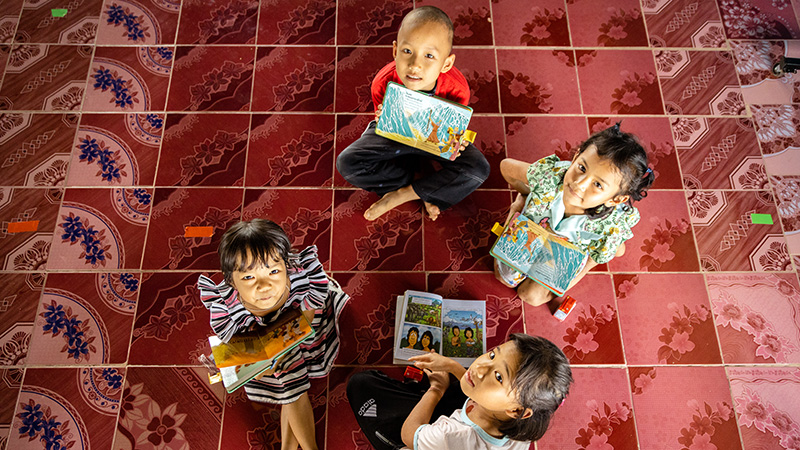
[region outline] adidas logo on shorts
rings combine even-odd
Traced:
[[[363,417],[377,417],[377,406],[374,399],[370,399],[362,405],[359,410],[358,414]]]

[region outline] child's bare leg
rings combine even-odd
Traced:
[[[517,289],[517,293],[520,298],[527,303],[533,306],[540,306],[552,300],[555,296],[553,293],[543,286],[530,279],[525,279],[519,286]]]
[[[282,406],[281,415],[283,426],[283,418],[286,417],[287,423],[287,430],[303,450],[318,450],[315,438],[315,424],[313,410],[307,393],[303,393],[301,397],[296,401]],[[294,447],[284,447],[285,438],[282,437],[282,450],[286,450],[290,448],[296,450],[296,443]]]
[[[409,185],[394,191],[386,193],[383,197],[373,204],[365,211],[364,216],[367,220],[375,220],[382,215],[390,210],[407,202],[418,199],[419,197],[410,185]]]
[[[282,408],[281,417],[281,450],[296,450],[299,444],[297,439],[291,429],[289,422],[289,418]]]
[[[428,214],[431,220],[436,220],[440,214],[441,212],[438,206],[432,204],[428,202],[424,202],[425,207]]]

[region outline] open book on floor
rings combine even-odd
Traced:
[[[397,297],[397,310],[395,328],[394,361],[397,364],[408,364],[409,357],[433,351],[452,358],[466,367],[486,351],[485,319],[486,315],[485,300],[462,300],[444,299],[438,295],[431,293],[407,290],[404,295]]]
[[[413,90],[395,82],[389,82],[383,100],[381,114],[376,127],[376,134],[450,160],[457,158],[459,148],[462,142],[474,142],[475,134],[467,129],[472,113],[472,109],[461,104]]]
[[[302,342],[314,336],[315,332],[306,317],[298,310],[292,310],[283,314],[274,322],[265,327],[260,327],[254,330],[234,335],[228,343],[224,343],[216,336],[208,337],[214,359],[215,365],[219,368],[223,383],[228,392],[232,392],[263,372],[271,368],[282,356]]]

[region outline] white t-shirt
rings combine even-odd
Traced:
[[[464,450],[468,449],[485,450],[501,449],[506,450],[527,450],[530,446],[530,442],[515,441],[506,437],[496,438],[491,436],[469,419],[466,412],[467,401],[462,409],[454,411],[450,416],[442,416],[433,423],[420,426],[416,431],[414,437],[414,450]]]

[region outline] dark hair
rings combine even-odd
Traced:
[[[500,431],[512,439],[522,441],[535,441],[540,439],[547,431],[551,417],[567,395],[573,380],[568,360],[562,351],[553,343],[545,338],[518,333],[510,335],[510,340],[514,342],[520,355],[519,365],[511,387],[516,393],[517,401],[522,408],[530,409],[533,413],[529,418],[523,418],[521,413],[518,417],[500,424]]]
[[[274,222],[264,219],[254,219],[250,221],[240,221],[229,228],[223,235],[218,248],[221,270],[227,283],[232,285],[232,275],[234,271],[244,271],[249,270],[259,265],[269,265],[271,258],[283,260],[289,269],[290,263],[291,244],[288,237],[282,228]],[[248,252],[252,258],[248,265]]]
[[[654,174],[648,166],[649,163],[647,153],[635,135],[620,131],[620,121],[613,126],[594,134],[581,144],[577,152],[576,156],[584,152],[591,145],[595,145],[598,156],[604,159],[610,159],[614,167],[618,170],[622,177],[622,185],[620,191],[615,195],[628,195],[629,199],[623,207],[630,208],[634,201],[639,201],[647,196],[647,192],[654,180]],[[606,217],[615,209],[602,204],[586,210],[586,215],[591,219],[596,219]]]
[[[416,26],[429,23],[434,23],[442,25],[447,29],[450,48],[451,52],[454,33],[454,27],[452,22],[448,15],[442,10],[440,8],[433,6],[421,6],[408,13],[402,20],[400,28],[401,28],[405,25],[412,26]]]
[[[416,327],[412,327],[408,330],[407,335],[407,339],[410,338],[410,335],[412,331],[415,332],[418,337],[419,337],[419,329]],[[410,345],[410,342],[409,343]]]
[[[459,330],[460,332],[460,328],[458,326],[454,326],[452,327],[451,328],[451,332],[455,331],[453,330]]]
[[[420,338],[420,342],[427,336],[429,339],[429,345],[432,345],[434,341],[432,333],[428,330],[426,330],[423,334],[421,340]]]
[[[469,331],[474,339],[474,332],[471,327],[467,327],[464,332],[465,338],[467,331],[468,333]]]

